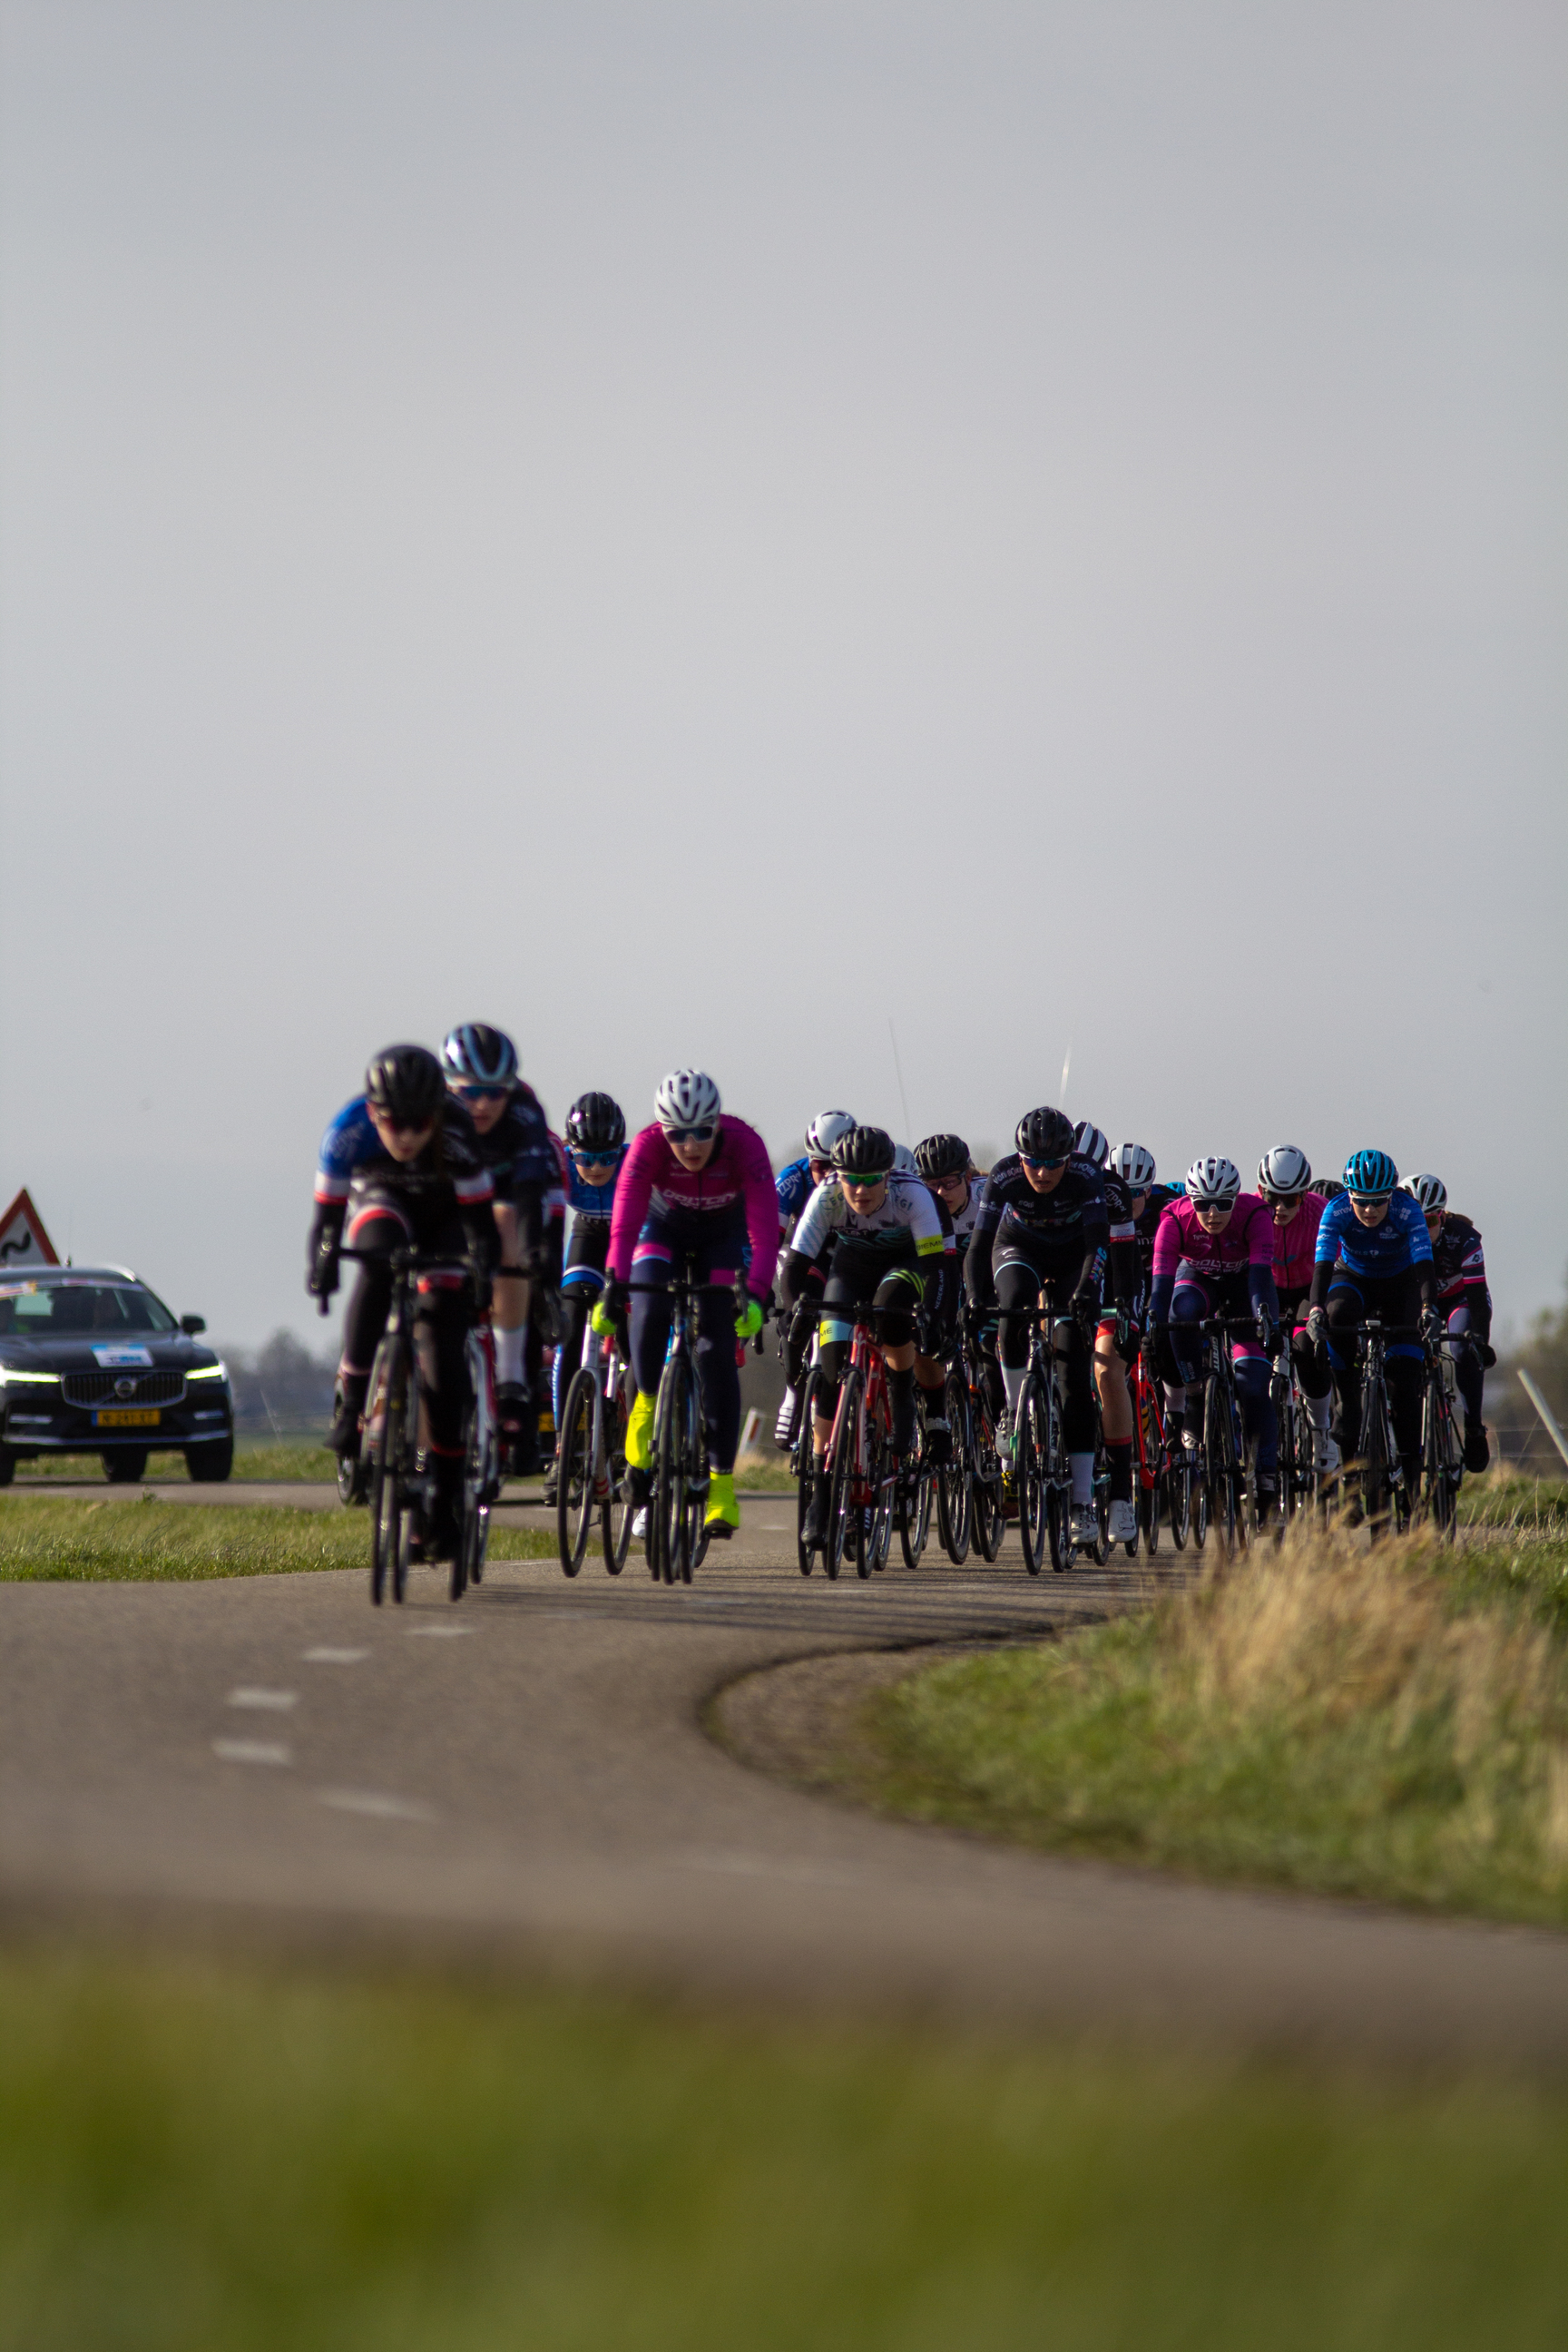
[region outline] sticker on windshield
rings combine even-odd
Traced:
[[[153,1360],[146,1346],[127,1343],[92,1345],[91,1352],[98,1364],[106,1369],[127,1367],[151,1367]]]
[[[34,1281],[22,1283],[0,1285],[0,1298],[11,1298],[37,1295],[38,1286]]]

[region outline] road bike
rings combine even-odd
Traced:
[[[1275,1422],[1278,1460],[1278,1507],[1280,1537],[1299,1509],[1312,1509],[1320,1504],[1322,1475],[1315,1444],[1314,1426],[1299,1382],[1292,1342],[1295,1325],[1288,1314],[1274,1328],[1274,1345],[1270,1357],[1270,1404]]]
[[[984,1346],[984,1321],[978,1323],[966,1309],[960,1350],[947,1380],[947,1407],[952,1443],[951,1460],[940,1475],[937,1492],[939,1533],[951,1560],[961,1565],[971,1545],[988,1564],[997,1559],[1008,1523],[1005,1465],[996,1445],[992,1385],[997,1377],[994,1358]]]
[[[630,1378],[617,1334],[603,1339],[586,1319],[581,1360],[564,1397],[558,1437],[556,1511],[559,1552],[563,1573],[573,1579],[582,1567],[595,1519],[598,1523],[605,1567],[612,1576],[621,1573],[629,1548],[635,1508],[627,1488],[625,1450]]]
[[[1201,1550],[1208,1528],[1212,1524],[1222,1553],[1228,1559],[1247,1538],[1248,1529],[1239,1399],[1236,1385],[1231,1337],[1237,1331],[1257,1336],[1257,1318],[1219,1317],[1184,1327],[1200,1337],[1203,1344],[1202,1368],[1196,1382],[1188,1381],[1189,1413],[1193,1386],[1202,1385],[1200,1442],[1189,1475],[1194,1479],[1193,1528],[1195,1545]]]
[[[1454,1406],[1458,1390],[1456,1349],[1469,1343],[1466,1334],[1456,1338],[1446,1334],[1426,1345],[1422,1433],[1422,1505],[1434,1528],[1447,1543],[1455,1542],[1458,1499],[1464,1475],[1462,1444],[1456,1423]]]
[[[1386,1373],[1386,1353],[1389,1343],[1419,1337],[1417,1327],[1387,1325],[1373,1315],[1354,1326],[1338,1326],[1334,1337],[1357,1337],[1362,1375],[1362,1412],[1357,1457],[1360,1483],[1360,1515],[1367,1524],[1373,1541],[1392,1526],[1394,1531],[1404,1533],[1409,1527],[1414,1498],[1409,1495],[1396,1439]]]
[[[893,1453],[890,1400],[882,1353],[874,1338],[874,1307],[867,1304],[826,1303],[816,1307],[819,1318],[852,1324],[849,1357],[833,1404],[832,1430],[823,1463],[830,1495],[826,1533],[820,1548],[827,1578],[836,1581],[847,1557],[863,1580],[885,1566],[891,1539],[898,1462]],[[810,1553],[819,1547],[805,1545],[804,1529],[815,1461],[811,1456],[811,1411],[803,1412],[797,1534],[803,1573],[810,1574]],[[812,1365],[806,1407],[826,1403],[831,1391],[818,1365]]]
[[[1066,1571],[1073,1553],[1070,1537],[1070,1470],[1065,1447],[1061,1395],[1058,1373],[1070,1342],[1071,1324],[1067,1318],[1044,1318],[1038,1312],[1029,1315],[1029,1356],[1013,1423],[1014,1484],[1025,1562],[1030,1575],[1039,1574],[1048,1550],[1053,1571]],[[1048,1322],[1049,1348],[1041,1327]]]
[[[362,1453],[370,1465],[371,1598],[379,1606],[389,1590],[395,1603],[405,1598],[408,1570],[421,1555],[434,1492],[426,1444],[426,1405],[415,1337],[420,1275],[468,1276],[450,1256],[399,1248],[387,1260],[392,1274],[392,1297],[368,1382]],[[495,1396],[493,1343],[488,1323],[471,1322],[464,1348],[469,1394],[465,1412],[458,1538],[449,1570],[449,1593],[454,1601],[484,1573],[490,1511],[500,1487],[500,1434]],[[343,1250],[342,1256],[371,1260],[374,1254]]]
[[[1163,1517],[1168,1517],[1173,1540],[1178,1551],[1185,1548],[1190,1526],[1190,1473],[1180,1448],[1170,1447],[1160,1386],[1147,1366],[1145,1347],[1141,1344],[1129,1374],[1133,1410],[1137,1515],[1144,1552],[1151,1559],[1158,1552]],[[1133,1557],[1136,1546],[1128,1545],[1128,1557]]]
[[[646,1549],[650,1575],[656,1581],[689,1583],[708,1548],[709,1537],[704,1523],[710,1490],[706,1433],[696,1360],[698,1305],[704,1295],[724,1296],[739,1306],[733,1286],[695,1281],[683,1265],[673,1269],[668,1284],[630,1284],[629,1289],[670,1297],[672,1304],[670,1330],[657,1394],[652,1433],[653,1469],[647,1508]]]

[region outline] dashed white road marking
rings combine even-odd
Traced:
[[[440,1623],[414,1625],[405,1629],[410,1637],[454,1638],[468,1634],[473,1629],[468,1625]]]
[[[291,1751],[286,1744],[254,1740],[217,1738],[212,1742],[213,1751],[221,1760],[268,1766],[289,1766],[291,1761]]]
[[[305,1662],[328,1664],[350,1664],[361,1662],[370,1654],[367,1649],[319,1645],[307,1649],[302,1654]]]
[[[241,1686],[231,1690],[227,1696],[227,1704],[232,1707],[284,1712],[291,1710],[298,1704],[298,1694],[292,1691],[258,1686]]]
[[[377,1792],[339,1789],[328,1789],[317,1791],[319,1801],[331,1808],[376,1818],[433,1823],[437,1817],[435,1808],[421,1801]]]

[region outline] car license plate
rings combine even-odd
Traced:
[[[94,1425],[98,1427],[155,1427],[161,1422],[161,1412],[156,1409],[112,1409],[97,1411],[94,1414]]]

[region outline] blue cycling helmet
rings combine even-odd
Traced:
[[[1381,1150],[1366,1149],[1352,1154],[1345,1165],[1343,1173],[1346,1189],[1352,1194],[1364,1198],[1377,1199],[1391,1196],[1398,1182],[1398,1171],[1392,1158]]]
[[[449,1032],[443,1045],[442,1061],[451,1087],[512,1087],[518,1079],[519,1058],[514,1043],[502,1032],[484,1023],[462,1024]]]

